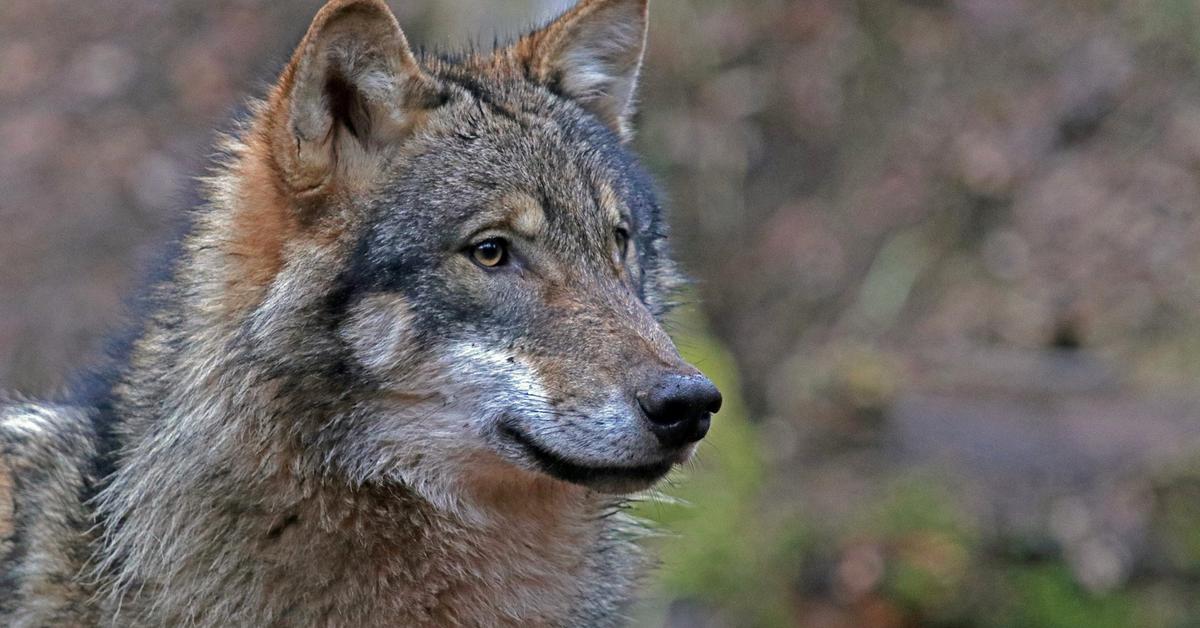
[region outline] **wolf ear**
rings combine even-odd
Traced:
[[[320,191],[348,170],[362,165],[370,156],[402,138],[437,97],[433,82],[422,72],[393,14],[382,0],[332,0],[320,10],[272,92],[267,109],[270,150],[280,176],[292,193],[302,194]]]
[[[534,79],[556,87],[591,111],[625,140],[630,139],[636,88],[645,48],[648,19],[648,0],[581,0],[575,7],[543,28],[529,35],[516,45],[516,54],[525,63]]]

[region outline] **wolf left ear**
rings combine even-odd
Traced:
[[[383,0],[331,0],[320,10],[271,95],[266,111],[271,155],[282,180],[293,194],[317,192],[371,162],[370,158],[405,135],[436,98],[434,84],[420,68],[396,20]]]
[[[648,19],[648,0],[581,0],[575,7],[543,28],[527,36],[516,45],[516,54],[525,63],[533,79],[553,86],[595,114],[625,141],[632,136],[630,123],[634,113],[635,94],[645,48]]]

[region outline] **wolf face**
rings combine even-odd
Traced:
[[[389,10],[378,0],[332,2],[318,17],[256,120],[228,193],[239,210],[226,241],[237,278],[228,282],[229,308],[244,315],[268,347],[288,336],[292,343],[277,359],[316,354],[337,364],[343,404],[310,439],[329,468],[358,482],[402,481],[437,501],[451,501],[472,485],[522,485],[550,478],[616,494],[645,488],[690,456],[722,401],[713,383],[683,361],[659,323],[680,280],[666,250],[666,230],[650,179],[625,147],[646,28],[646,0],[587,0],[546,27],[495,53],[449,58],[419,58],[410,51]],[[321,325],[295,324],[301,312]]]

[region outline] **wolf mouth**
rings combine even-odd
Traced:
[[[542,447],[531,438],[520,431],[508,425],[503,425],[499,428],[504,436],[518,445],[528,454],[542,471],[551,476],[564,481],[582,485],[589,485],[613,481],[651,484],[666,475],[674,465],[673,461],[669,460],[647,465],[633,466],[612,466],[608,467],[587,465],[571,461]]]

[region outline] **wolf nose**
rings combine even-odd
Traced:
[[[684,375],[672,374],[661,378],[646,391],[638,391],[636,398],[649,421],[650,427],[663,445],[669,447],[678,447],[699,441],[706,435],[710,426],[711,416],[721,408],[722,396],[714,384],[702,375]]]

